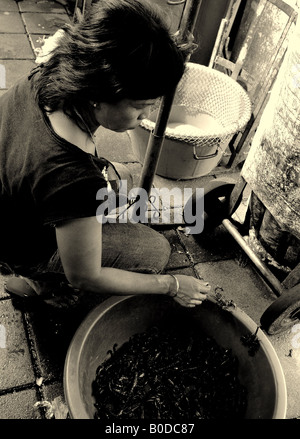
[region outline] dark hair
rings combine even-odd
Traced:
[[[136,0],[102,0],[92,6],[90,12],[82,22],[64,26],[64,33],[59,43],[37,77],[35,85],[36,95],[39,105],[43,108],[47,106],[54,111],[63,105],[63,110],[68,110],[85,105],[90,101],[114,103],[124,98],[135,99],[150,99],[163,96],[176,86],[184,71],[185,55],[175,42],[160,14],[150,4]]]

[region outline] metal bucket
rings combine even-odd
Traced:
[[[157,174],[171,179],[191,179],[206,175],[219,163],[233,135],[243,128],[249,120],[251,115],[251,105],[248,95],[240,85],[230,77],[216,70],[200,65],[192,63],[187,63],[186,70],[177,88],[165,133],[165,137],[157,169]],[[144,119],[136,129],[128,132],[132,145],[133,150],[139,162],[143,164],[150,133],[154,128],[158,109],[154,108],[148,119]]]
[[[92,383],[96,376],[96,368],[107,359],[107,353],[116,342],[119,347],[135,334],[143,332],[153,326],[167,325],[187,318],[195,325],[198,330],[215,339],[218,344],[232,350],[233,355],[237,357],[239,365],[239,381],[246,387],[248,396],[247,409],[245,419],[285,419],[287,401],[285,380],[279,360],[271,344],[265,334],[259,329],[257,335],[260,347],[254,356],[250,356],[247,348],[241,341],[241,336],[253,335],[257,329],[255,322],[237,307],[221,308],[214,299],[209,298],[200,306],[190,309],[179,306],[173,299],[165,296],[148,295],[146,296],[131,296],[113,297],[107,300],[93,310],[86,318],[77,331],[70,345],[65,362],[64,377],[64,387],[66,400],[71,418],[76,419],[93,419],[95,411],[92,393]]]

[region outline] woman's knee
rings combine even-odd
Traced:
[[[151,263],[154,272],[158,273],[164,270],[169,260],[171,252],[171,248],[169,243],[167,239],[160,233],[148,227],[153,233],[153,237],[151,239],[151,244],[148,246],[146,251],[147,255],[146,255]]]
[[[103,227],[103,265],[133,271],[156,273],[163,271],[168,262],[170,256],[171,250],[169,242],[162,234],[143,224],[134,224],[130,223],[122,224],[114,224],[106,223]]]

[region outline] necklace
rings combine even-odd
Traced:
[[[74,106],[74,111],[77,116],[80,120],[83,125],[86,129],[86,131],[89,135],[95,147],[95,152],[97,157],[97,152],[95,140],[96,135],[93,135],[89,127],[81,115],[75,107]],[[105,179],[108,185],[108,189],[109,187],[111,190],[111,186],[109,182],[108,175],[108,166],[104,166],[101,172]]]

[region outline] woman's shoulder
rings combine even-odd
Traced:
[[[28,96],[30,93],[30,84],[28,79],[28,75],[25,75],[20,78],[12,85],[7,89],[5,89],[3,93],[0,97],[0,111],[8,105],[11,104],[17,100],[22,101],[23,99],[23,104],[26,104],[26,100]]]

